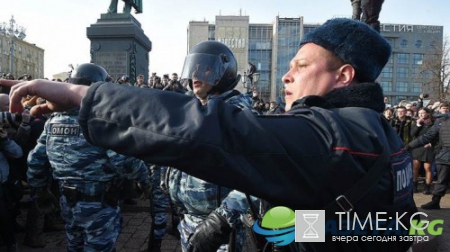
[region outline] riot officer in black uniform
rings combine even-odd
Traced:
[[[410,143],[407,147],[409,149],[413,149],[422,146],[435,141],[439,139],[441,148],[440,152],[436,155],[435,160],[437,167],[437,172],[438,180],[434,188],[432,199],[430,202],[421,206],[424,209],[440,209],[440,202],[441,198],[445,195],[446,190],[450,182],[450,114],[443,114],[436,121],[431,129],[426,133],[422,135]],[[450,107],[448,103],[440,106]]]

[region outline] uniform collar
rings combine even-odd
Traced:
[[[360,107],[372,109],[380,113],[384,111],[385,105],[383,101],[384,97],[382,89],[380,85],[376,83],[358,83],[342,88],[334,89],[323,97],[317,96],[307,96],[294,102],[292,108],[305,107],[320,107],[328,109],[334,108],[355,107]]]

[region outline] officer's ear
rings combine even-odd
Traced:
[[[356,73],[356,72],[353,66],[349,64],[344,64],[336,70],[336,88],[343,87],[350,85],[352,83],[358,81],[355,79]]]

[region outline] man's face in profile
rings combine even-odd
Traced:
[[[330,68],[330,63],[335,56],[324,48],[313,43],[307,43],[301,47],[290,63],[290,69],[282,78],[285,88],[286,111],[290,110],[293,103],[300,98],[311,95],[323,96],[332,90],[349,84],[335,77],[339,75],[340,68]]]

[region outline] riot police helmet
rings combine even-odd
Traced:
[[[214,92],[222,93],[235,88],[239,81],[240,77],[237,73],[237,62],[231,50],[223,43],[216,41],[204,41],[194,46],[185,58],[183,69],[180,78],[182,83],[188,82],[190,88],[192,89],[192,80],[194,78],[213,87],[209,93],[216,93]]]
[[[74,69],[71,74],[68,82],[74,84],[85,85],[89,86],[93,83],[101,81],[107,81],[108,77],[108,74],[106,70],[102,67],[98,65],[91,63],[83,63],[85,64],[81,64]]]

